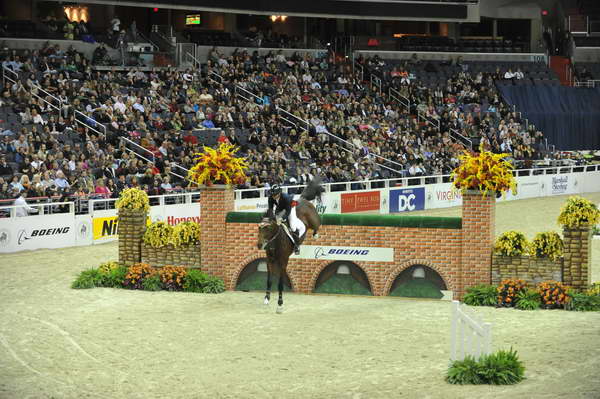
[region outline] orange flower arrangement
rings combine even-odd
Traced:
[[[210,186],[214,184],[224,184],[228,185],[235,184],[242,184],[248,179],[244,171],[249,168],[244,157],[236,157],[235,153],[240,149],[231,144],[225,143],[221,143],[217,149],[204,146],[204,152],[195,154],[195,159],[196,163],[190,170],[188,174],[188,178],[196,183],[196,184]]]
[[[184,280],[187,273],[187,269],[183,267],[169,266],[165,266],[158,269],[159,276],[164,288],[165,289],[171,291],[181,291],[183,288]]]
[[[507,279],[503,280],[497,288],[498,296],[497,295],[498,302],[498,306],[509,307],[514,307],[517,301],[517,297],[521,291],[525,291],[527,289],[526,284],[523,280],[517,280]]]
[[[453,185],[456,189],[465,190],[471,189],[480,191],[485,195],[490,191],[500,192],[504,193],[510,189],[516,194],[516,181],[512,173],[513,167],[509,162],[502,160],[509,154],[494,154],[484,150],[481,146],[479,154],[466,151],[459,158],[461,162],[459,166],[452,172]]]
[[[543,307],[548,309],[555,308],[561,308],[572,299],[568,293],[569,287],[564,285],[560,282],[552,281],[546,281],[542,282],[538,285],[538,292],[540,293],[542,305]]]
[[[142,289],[144,279],[152,276],[156,274],[156,270],[148,264],[144,263],[137,263],[129,267],[123,283],[124,287],[132,289]]]

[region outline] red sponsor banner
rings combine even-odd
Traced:
[[[341,194],[341,212],[344,213],[371,211],[380,210],[380,191],[369,191],[371,192],[345,193]]]

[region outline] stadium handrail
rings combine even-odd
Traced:
[[[16,84],[19,79],[19,77],[17,73],[11,69],[3,65],[2,66],[2,70],[3,86],[5,80],[9,80],[10,81],[14,84]],[[7,74],[7,72],[11,74],[10,77]]]
[[[56,213],[64,214],[67,213],[74,215],[75,213],[75,202],[48,202],[46,203],[28,203],[27,206],[21,205],[14,205],[0,206],[0,211],[9,212],[10,218],[16,218],[16,209],[29,208],[35,208],[39,211],[36,213],[29,214],[29,216],[38,216],[54,214],[53,209],[54,207],[68,205],[70,211],[66,212],[62,211]]]
[[[414,177],[406,177],[386,179],[338,182],[323,184],[325,193],[343,191],[356,191],[351,185],[363,185],[362,190],[369,190],[385,188],[414,187],[435,184],[446,183],[450,181],[450,175],[442,175]],[[553,175],[558,174],[595,172],[600,172],[600,164],[592,165],[566,166],[555,166],[544,168],[519,169],[512,172],[516,176]],[[150,196],[151,206],[160,205],[171,205],[166,203],[167,198],[183,198],[184,204],[194,203],[197,196],[202,194],[199,190],[180,193],[169,193],[158,196]],[[247,199],[266,198],[268,194],[268,188],[251,188],[247,189],[238,189],[234,191],[235,200]],[[110,210],[110,204],[114,204],[117,198],[103,198],[99,199],[85,198],[78,201],[88,201],[87,213],[96,210]],[[29,206],[34,207],[53,206],[67,204],[74,204],[74,202],[48,202],[38,203],[28,202]],[[286,192],[298,192],[306,185],[284,185],[282,189]],[[14,202],[14,200],[0,200],[0,212],[23,206],[16,205],[2,205],[3,202]],[[32,197],[27,200],[46,200],[59,197]],[[339,186],[343,186],[343,190],[338,190]],[[244,194],[254,194],[249,196]],[[335,186],[336,190],[331,189]]]
[[[450,182],[451,175],[445,174],[446,175],[412,176],[395,178],[371,180],[351,181],[327,183],[323,184],[326,193],[331,191],[332,186],[340,187],[344,186],[344,190],[334,190],[337,191],[354,191],[351,185],[364,185],[364,190],[384,188],[411,187],[422,186]],[[543,168],[534,168],[513,170],[513,176],[522,177],[540,175],[549,175],[575,173],[596,172],[600,171],[600,164],[592,165],[556,166],[551,166]],[[235,199],[256,198],[256,195],[248,196],[244,196],[244,194],[259,193],[259,198],[268,197],[268,188],[251,188],[249,189],[241,189],[235,190]],[[302,189],[306,185],[286,185],[281,187],[287,192]]]

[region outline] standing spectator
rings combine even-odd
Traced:
[[[27,216],[31,213],[38,213],[39,210],[35,208],[29,206],[26,201],[27,193],[25,190],[21,190],[19,195],[14,202],[14,205],[19,207],[15,209],[15,213],[17,217],[22,217]]]

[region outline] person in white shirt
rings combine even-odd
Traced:
[[[14,206],[18,206],[15,210],[15,215],[18,217],[22,217],[27,216],[31,213],[37,213],[38,209],[28,206],[26,201],[27,193],[25,190],[22,190],[19,197],[14,201]]]
[[[504,78],[505,79],[511,79],[515,78],[515,73],[513,73],[512,69],[508,68],[510,69],[505,73]]]
[[[520,67],[514,74],[515,78],[518,80],[522,79],[524,78],[524,74],[521,70]]]
[[[122,98],[120,97],[119,96],[113,106],[113,109],[123,114],[124,114],[126,109],[126,105],[123,102]]]
[[[143,105],[141,103],[141,99],[138,99],[136,103],[133,104],[133,108],[141,112],[142,113],[144,113],[145,109]]]
[[[121,22],[119,18],[117,17],[116,17],[111,20],[111,23],[113,34],[119,34],[120,30],[120,24]]]

